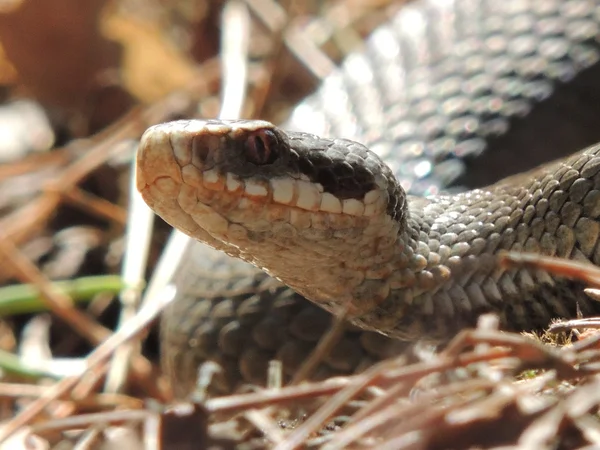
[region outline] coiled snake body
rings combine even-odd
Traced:
[[[532,163],[572,151],[599,138],[598,124],[600,3],[592,1],[429,1],[413,4],[373,35],[364,53],[351,56],[339,72],[329,77],[318,93],[297,107],[288,126],[318,133],[285,132],[263,121],[180,121],[154,126],[143,135],[138,154],[138,187],[147,203],[167,222],[212,247],[256,265],[289,286],[293,291],[242,263],[199,248],[194,259],[205,271],[178,281],[185,292],[165,318],[165,364],[181,395],[190,388],[198,363],[216,358],[230,374],[239,373],[249,381],[264,381],[266,360],[279,356],[290,371],[307,352],[328,321],[317,310],[300,302],[299,293],[333,313],[345,312],[357,327],[400,339],[445,339],[475,321],[481,312],[495,311],[506,329],[542,328],[554,317],[572,317],[579,308],[585,315],[600,310],[599,306],[584,296],[579,285],[526,269],[501,270],[495,261],[498,250],[524,250],[600,263],[600,147],[592,146],[563,160],[501,181],[491,187],[444,195],[435,192],[453,183],[477,184],[476,164],[498,167],[495,157],[509,170]],[[353,371],[390,352],[394,343],[351,327],[321,373]],[[203,299],[190,302],[192,284],[204,294]],[[423,197],[406,196],[404,189],[415,194],[436,194]],[[238,380],[232,374],[227,389]]]

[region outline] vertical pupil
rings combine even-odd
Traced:
[[[266,154],[266,150],[265,145],[261,137],[257,136],[254,139],[254,144],[256,152],[257,160],[261,162],[264,162]]]
[[[260,131],[247,136],[243,145],[244,151],[249,162],[258,165],[264,165],[273,163],[276,159],[278,155],[277,141],[274,138],[274,134],[268,130]]]

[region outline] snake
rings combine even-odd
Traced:
[[[420,0],[407,5],[371,35],[362,51],[349,55],[337,71],[327,77],[316,92],[300,103],[281,128],[263,120],[180,120],[151,126],[141,138],[137,155],[137,187],[147,204],[169,224],[199,241],[190,251],[176,280],[178,297],[162,319],[163,364],[179,397],[191,392],[201,363],[216,360],[224,372],[223,393],[243,381],[265,384],[268,360],[281,359],[286,374],[292,375],[336,315],[349,321],[343,337],[317,370],[315,378],[358,371],[404,348],[404,342],[443,342],[473,324],[482,313],[494,312],[505,330],[544,329],[553,318],[599,313],[600,305],[583,294],[582,284],[531,267],[507,268],[497,264],[500,251],[524,251],[600,264],[600,145],[593,145],[599,138],[600,2],[582,0],[512,1],[472,0]]]

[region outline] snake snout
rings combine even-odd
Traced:
[[[179,188],[182,182],[181,168],[175,158],[169,135],[161,126],[155,126],[147,130],[142,137],[139,146],[137,154],[136,174],[136,178],[137,189],[143,194],[148,191],[150,187],[155,187],[160,191],[168,195],[175,195]]]

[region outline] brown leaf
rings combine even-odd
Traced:
[[[24,0],[18,7],[8,10],[2,10],[0,17],[0,38],[6,54],[18,73],[19,82],[36,98],[47,105],[69,108],[80,108],[85,102],[89,93],[93,88],[98,75],[106,69],[118,66],[120,54],[118,46],[105,39],[99,32],[99,23],[101,12],[107,0]]]

